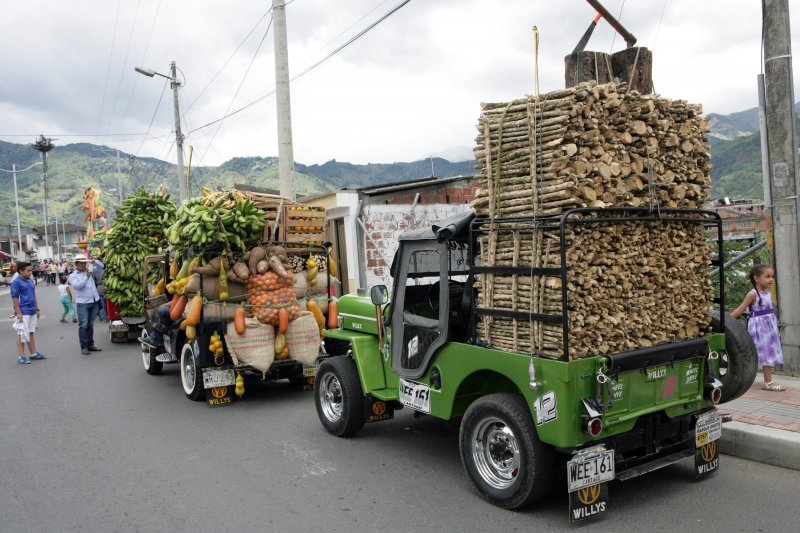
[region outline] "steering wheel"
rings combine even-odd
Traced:
[[[440,281],[436,281],[435,283],[429,286],[427,298],[428,303],[430,307],[436,316],[438,316],[440,311],[439,304],[440,285]]]

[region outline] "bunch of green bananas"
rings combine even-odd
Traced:
[[[265,214],[250,200],[245,198],[233,203],[230,208],[224,208],[225,202],[230,199],[226,196],[219,196],[214,204],[206,205],[206,197],[192,199],[186,202],[177,210],[175,223],[166,230],[168,240],[177,254],[184,258],[208,252],[219,252],[225,249],[243,253],[260,240],[265,221]]]
[[[169,200],[169,196],[161,193],[149,194],[141,187],[131,196],[127,198],[117,212],[115,222],[108,236],[104,250],[106,270],[104,276],[107,298],[120,307],[122,316],[141,316],[143,311],[142,306],[142,268],[144,257],[163,253],[168,244],[164,236],[164,228],[174,222],[176,209],[174,202]],[[158,279],[157,265],[147,277]]]

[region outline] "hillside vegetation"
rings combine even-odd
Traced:
[[[83,214],[79,209],[85,188],[94,187],[102,191],[101,198],[109,213],[114,213],[119,204],[118,183],[121,183],[124,195],[130,194],[134,187],[144,186],[147,191],[154,191],[161,187],[172,196],[177,196],[176,166],[172,163],[152,158],[136,158],[132,179],[128,154],[120,153],[121,173],[117,173],[116,151],[107,147],[84,143],[57,146],[48,153],[48,179],[51,215],[55,215],[69,223],[83,224]],[[331,161],[321,165],[295,164],[295,189],[298,197],[344,188],[355,188],[427,177],[431,175],[431,159],[416,162],[361,165]],[[203,186],[228,188],[238,183],[273,190],[279,190],[278,157],[236,157],[216,167],[196,167],[192,169],[189,196],[197,195]],[[21,224],[28,226],[43,225],[43,191],[42,168],[40,164],[27,171],[17,173]],[[41,154],[26,144],[17,144],[0,141],[0,168],[11,170],[13,164],[21,169],[41,160]],[[0,226],[16,225],[12,178],[11,174],[1,173],[3,190],[11,194],[0,195]],[[444,177],[474,174],[475,161],[452,163],[440,158],[433,158],[435,176]]]

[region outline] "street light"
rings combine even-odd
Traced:
[[[22,251],[22,241],[19,208],[18,194],[16,174],[17,172],[15,164],[12,164],[12,170],[10,171],[1,168],[0,171],[7,172],[11,172],[13,175],[13,180],[15,200],[16,215],[18,234],[18,238],[19,248],[18,253]],[[42,161],[38,161],[23,169],[18,172],[26,171],[37,165],[41,165]]]
[[[177,154],[178,180],[179,201],[182,203],[187,199],[187,189],[184,176],[183,149],[183,137],[180,127],[180,118],[178,94],[178,88],[180,84],[177,79],[177,70],[175,62],[173,60],[170,65],[171,76],[164,75],[151,69],[139,67],[135,67],[135,71],[148,77],[160,76],[170,81],[173,92],[173,97]]]

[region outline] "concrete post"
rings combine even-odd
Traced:
[[[173,60],[170,66],[171,84],[173,92],[173,98],[175,125],[177,160],[178,183],[179,199],[179,205],[183,203],[187,198],[187,194],[186,179],[184,173],[183,148],[183,136],[181,132],[178,90],[179,84],[177,80],[177,73],[176,64]]]
[[[795,117],[791,57],[791,38],[788,4],[788,0],[763,0],[764,69],[767,110],[767,137],[769,146],[770,184],[772,204],[771,212],[773,227],[779,315],[783,326],[782,333],[783,351],[786,369],[795,372],[800,371],[800,268],[800,244],[798,232],[797,141],[795,135]]]
[[[279,155],[279,171],[280,195],[294,202],[296,198],[294,187],[293,174],[294,169],[291,118],[290,87],[285,7],[285,0],[273,0],[273,9],[276,85],[277,116]]]

